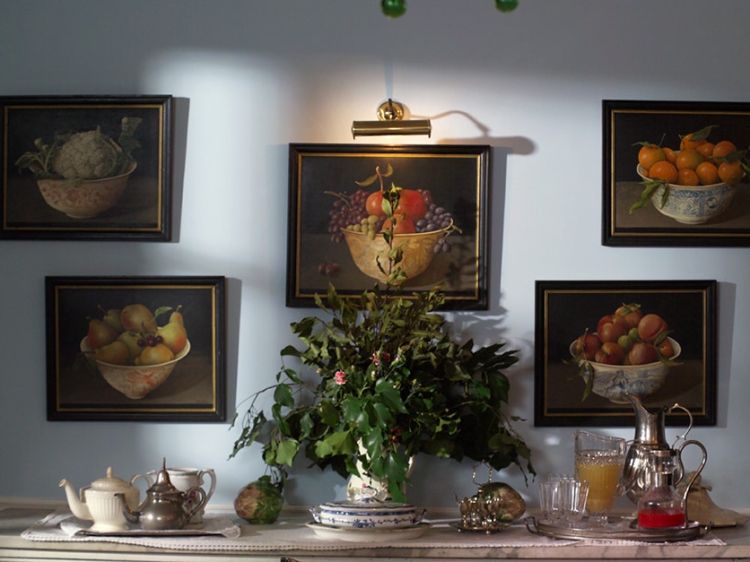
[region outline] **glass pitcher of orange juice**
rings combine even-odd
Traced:
[[[574,433],[575,439],[575,476],[578,481],[588,482],[588,496],[586,504],[586,511],[589,516],[589,523],[593,526],[600,527],[608,525],[608,515],[618,497],[622,495],[624,487],[622,477],[627,448],[627,443],[625,439],[597,434],[577,429]]]

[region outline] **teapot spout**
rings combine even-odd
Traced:
[[[134,524],[139,524],[141,517],[141,510],[132,510],[128,505],[124,494],[118,493],[114,495],[121,500],[122,508],[122,512],[127,522]]]
[[[79,498],[71,483],[65,479],[62,479],[59,484],[60,487],[64,487],[69,507],[74,516],[83,520],[93,520],[89,509],[86,503]]]

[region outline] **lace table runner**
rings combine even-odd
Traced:
[[[408,540],[390,540],[386,542],[357,542],[322,539],[305,526],[306,521],[297,518],[283,519],[272,525],[257,526],[251,525],[234,526],[230,518],[233,514],[211,513],[204,514],[204,531],[212,533],[204,536],[95,536],[75,534],[89,526],[91,522],[83,522],[73,517],[67,509],[61,509],[38,521],[21,534],[22,538],[32,541],[91,542],[108,542],[168,549],[191,551],[239,551],[258,552],[327,551],[388,548],[393,549],[419,549],[492,548],[561,547],[576,544],[618,545],[645,544],[631,541],[589,540],[584,541],[555,539],[530,533],[523,524],[514,525],[496,534],[459,532],[444,521],[434,521],[421,537]],[[710,535],[685,543],[673,543],[669,544],[712,545],[720,546],[726,543]]]

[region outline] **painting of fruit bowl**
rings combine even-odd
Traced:
[[[401,247],[403,254],[403,258],[400,265],[407,279],[415,277],[427,269],[436,253],[435,248],[443,238],[449,234],[452,229],[452,225],[445,228],[427,232],[404,234],[393,234],[393,248]],[[365,233],[347,229],[341,229],[353,260],[359,270],[363,273],[381,282],[386,282],[387,276],[378,266],[378,258],[381,264],[387,264],[387,254],[390,248],[383,235],[377,235],[371,238]]]
[[[129,398],[136,400],[143,398],[164,383],[177,365],[190,351],[190,340],[186,341],[184,348],[178,353],[174,355],[174,359],[163,363],[151,365],[124,365],[109,363],[95,358],[86,336],[81,340],[80,347],[81,351],[95,366],[104,379],[114,388]]]
[[[313,306],[316,298],[327,293],[332,286],[342,298],[357,298],[376,284],[381,287],[400,285],[403,298],[413,299],[439,285],[445,294],[443,309],[487,309],[488,237],[488,164],[491,147],[476,145],[406,146],[290,144],[290,180],[287,261],[287,306]],[[389,253],[394,262],[387,268]]]
[[[669,365],[661,360],[639,365],[613,365],[579,358],[578,365],[582,367],[581,374],[593,393],[608,399],[613,402],[625,404],[629,403],[625,395],[626,393],[644,398],[658,391],[663,385],[669,371]],[[665,338],[671,346],[672,352],[667,360],[674,361],[681,353],[681,345],[671,337]],[[576,357],[576,340],[570,344],[570,355]],[[590,381],[593,373],[593,382]]]
[[[702,224],[717,217],[729,208],[736,191],[736,184],[730,184],[723,182],[706,185],[699,185],[691,186],[668,183],[657,187],[652,193],[650,198],[654,208],[662,214],[684,224]],[[640,164],[636,167],[638,175],[647,182],[652,180],[645,175],[644,168]],[[668,193],[665,198],[665,192],[668,188]]]
[[[45,201],[48,205],[72,218],[84,219],[93,217],[115,206],[124,192],[129,178],[136,168],[136,163],[133,161],[125,173],[112,177],[89,180],[83,180],[77,183],[64,179],[38,179],[37,183],[40,191]]]

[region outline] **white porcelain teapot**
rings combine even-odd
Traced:
[[[122,494],[128,507],[135,509],[140,505],[140,490],[133,485],[138,478],[144,478],[150,486],[149,478],[142,474],[137,474],[128,481],[113,476],[113,467],[108,467],[106,477],[100,478],[80,490],[80,499],[76,493],[71,483],[65,479],[61,480],[59,486],[64,487],[71,512],[79,519],[93,521],[92,531],[99,532],[107,532],[120,531],[128,529],[127,523],[123,510],[122,500],[118,495]]]

